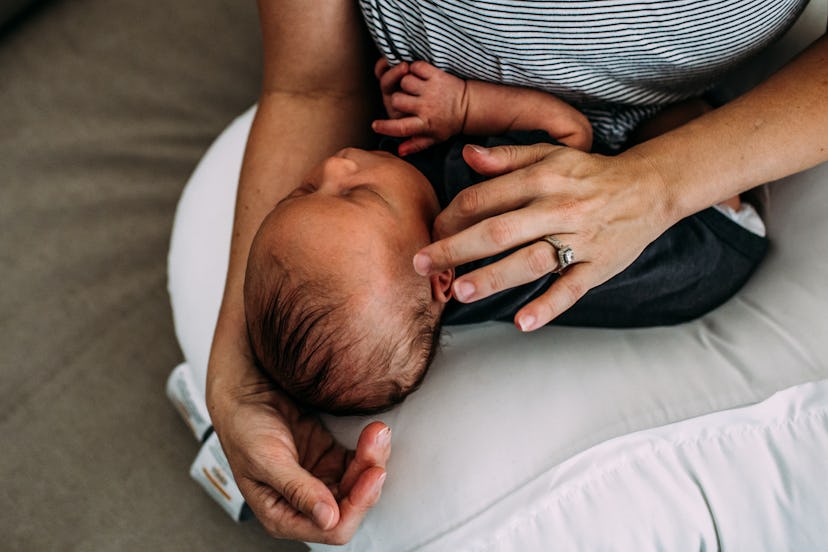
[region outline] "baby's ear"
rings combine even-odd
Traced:
[[[454,279],[454,269],[450,268],[436,274],[430,275],[430,280],[433,300],[442,303],[447,303],[452,296],[451,285]]]

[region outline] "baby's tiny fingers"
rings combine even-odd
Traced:
[[[398,149],[398,154],[402,157],[422,151],[433,145],[437,141],[429,136],[421,136],[415,136],[401,144]]]
[[[395,92],[391,97],[391,105],[395,110],[411,114],[416,113],[419,106],[418,98],[404,92]]]
[[[418,117],[412,116],[398,119],[389,119],[377,120],[372,123],[372,129],[376,132],[387,136],[398,137],[406,137],[418,134],[425,130],[425,123]]]
[[[394,93],[397,89],[401,78],[408,73],[408,65],[406,62],[402,62],[388,70],[380,77],[380,88],[383,94],[390,95]]]
[[[405,92],[414,95],[420,95],[426,86],[425,81],[409,72],[400,80],[400,88]]]
[[[386,58],[382,57],[375,63],[374,70],[374,74],[377,79],[380,79],[383,74],[390,68]]]
[[[442,71],[429,63],[424,61],[416,61],[411,64],[410,70],[416,75],[426,80],[434,76]]]

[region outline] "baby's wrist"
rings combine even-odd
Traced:
[[[469,119],[469,112],[475,85],[473,81],[458,79],[462,83],[455,113],[456,123],[456,130],[455,134],[468,133],[466,126]]]

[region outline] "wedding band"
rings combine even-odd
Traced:
[[[555,249],[558,260],[558,269],[554,272],[561,272],[575,261],[575,257],[574,252],[570,246],[564,244],[555,237],[551,235],[547,235],[540,239],[550,244]]]

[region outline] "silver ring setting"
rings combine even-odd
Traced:
[[[556,251],[558,262],[558,269],[554,272],[560,272],[567,268],[570,265],[575,262],[575,256],[574,252],[570,246],[564,244],[555,237],[551,235],[547,235],[540,239],[550,244]]]

